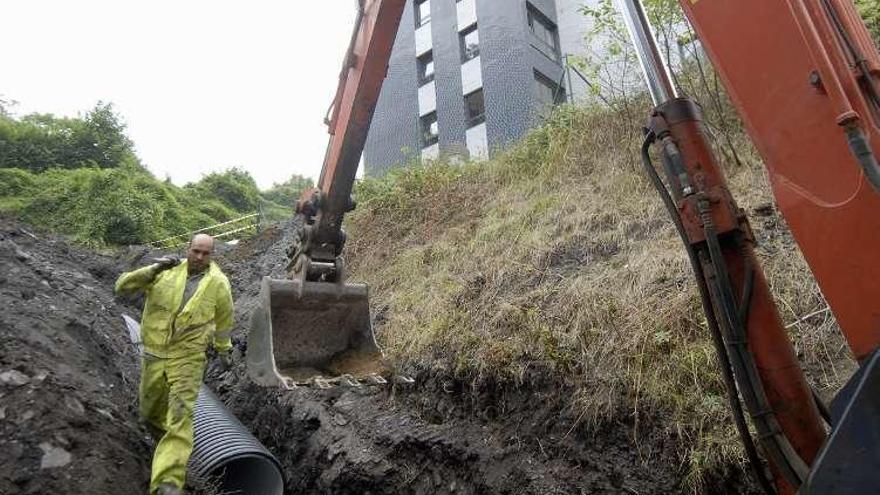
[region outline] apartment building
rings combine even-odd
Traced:
[[[571,76],[565,69],[563,54],[568,50],[576,50],[585,22],[577,7],[581,0],[410,0],[406,8],[396,38],[387,75],[374,116],[364,153],[365,171],[368,176],[381,175],[392,167],[404,165],[416,158],[431,159],[444,155],[483,159],[520,137],[555,105],[571,97]],[[560,13],[562,25],[569,27],[569,32],[559,37]]]

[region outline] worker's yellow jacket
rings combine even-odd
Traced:
[[[122,274],[115,284],[116,293],[129,294],[143,290],[147,295],[141,323],[141,338],[146,353],[161,358],[177,358],[205,352],[210,344],[219,352],[228,352],[231,348],[230,332],[233,325],[233,303],[229,281],[217,265],[212,262],[200,282],[196,290],[185,306],[181,306],[188,275],[187,262],[183,261],[179,265],[156,274],[156,264]]]

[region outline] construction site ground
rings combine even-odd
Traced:
[[[633,440],[631,419],[621,415],[617,424],[586,432],[566,407],[571,393],[562,382],[538,375],[519,387],[483,384],[476,388],[439,374],[417,373],[414,385],[332,389],[328,391],[305,388],[289,391],[259,388],[248,381],[245,371],[247,317],[257,301],[259,281],[265,275],[280,276],[293,226],[271,228],[217,257],[232,282],[236,299],[235,368],[224,374],[209,366],[206,381],[282,462],[288,493],[610,493],[651,494],[688,492],[681,480],[685,471],[667,435],[652,434],[652,428],[662,428],[662,416],[652,425],[641,421],[639,442]],[[138,363],[119,315],[139,315],[137,302],[114,298],[111,286],[121,271],[146,263],[146,250],[130,250],[111,255],[90,252],[8,220],[0,220],[0,399],[0,494],[146,492],[152,446],[137,417],[136,394]],[[733,468],[705,486],[706,493],[753,493],[753,488],[741,469]]]

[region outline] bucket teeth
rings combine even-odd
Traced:
[[[334,384],[329,380],[325,379],[322,377],[313,377],[313,384],[320,389],[324,389],[324,390],[328,389],[333,388]]]
[[[348,386],[353,387],[360,387],[361,383],[355,378],[348,374],[346,374],[339,377],[340,382]]]

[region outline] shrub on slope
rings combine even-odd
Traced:
[[[745,462],[726,404],[723,385],[684,251],[661,203],[636,163],[639,136],[609,111],[562,108],[518,145],[488,162],[453,165],[441,162],[397,170],[384,178],[364,180],[357,188],[359,207],[350,218],[348,253],[352,279],[370,283],[378,337],[392,359],[414,372],[455,376],[465,383],[522,386],[549,379],[576,391],[569,404],[583,434],[604,424],[630,420],[636,441],[650,423],[675,438],[694,489],[711,474]],[[752,220],[761,242],[759,252],[785,318],[790,321],[825,305],[788,231],[771,206],[769,215]],[[847,376],[839,367],[850,365],[833,321],[824,318],[793,326],[792,336],[820,390],[835,390]],[[735,196],[747,211],[766,212],[771,198],[760,162],[742,135],[735,136],[745,165],[727,170]]]

